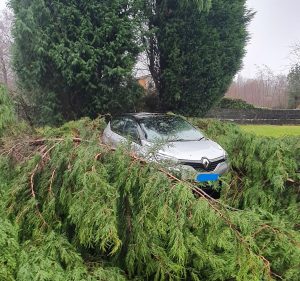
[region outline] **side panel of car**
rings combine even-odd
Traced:
[[[114,146],[112,147],[117,147],[120,143],[125,142],[126,142],[126,139],[122,136],[123,128],[125,124],[125,122],[121,120],[117,120],[120,122],[113,122],[115,121],[110,122],[106,128],[103,133],[103,142],[107,144]]]

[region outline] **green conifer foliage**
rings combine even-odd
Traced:
[[[0,216],[1,214],[0,223],[0,247],[1,251],[0,260],[0,274],[1,280],[14,281],[14,274],[17,267],[17,257],[20,249],[19,247],[17,235],[18,234],[17,229],[8,219],[4,217],[4,213],[1,209]]]
[[[299,176],[297,170],[299,151],[295,149],[293,154],[288,150],[298,144],[300,140],[279,141],[273,144],[274,139],[261,139],[241,133],[237,127],[217,122],[193,121],[208,134],[218,139],[228,151],[232,162],[232,171],[224,180],[225,186],[221,200],[217,201],[209,198],[192,183],[176,179],[154,164],[147,164],[131,154],[126,147],[113,151],[108,147],[99,144],[99,134],[104,126],[103,121],[84,119],[69,123],[58,129],[46,128],[40,129],[26,141],[4,139],[15,149],[11,150],[5,145],[0,148],[0,176],[2,216],[6,222],[0,228],[0,246],[10,239],[9,248],[0,259],[2,280],[198,280],[297,280],[300,274],[299,193]],[[193,194],[192,189],[199,194],[199,198]],[[263,152],[258,152],[258,144]]]
[[[246,0],[214,0],[209,7],[210,1],[204,1],[203,10],[199,9],[198,1],[185,1],[189,3],[183,6],[180,1],[156,1],[151,1],[149,28],[153,34],[148,41],[151,73],[158,89],[161,105],[163,109],[181,113],[190,116],[204,116],[207,111],[221,99],[224,95],[234,76],[240,68],[245,51],[245,45],[248,38],[247,25],[254,14],[246,9]]]
[[[287,137],[282,139],[264,138],[259,138],[253,135],[242,133],[233,125],[224,126],[222,122],[205,122],[197,120],[194,122],[205,131],[210,136],[216,139],[226,148],[231,158],[232,172],[223,180],[226,187],[223,191],[223,200],[230,205],[243,210],[255,210],[260,217],[266,220],[266,224],[262,225],[255,233],[259,248],[263,250],[263,255],[273,262],[272,266],[275,272],[280,272],[285,280],[297,280],[299,275],[300,263],[299,251],[283,253],[287,250],[294,247],[299,249],[300,193],[299,195],[300,179],[300,137]],[[273,244],[269,248],[265,248],[266,243]]]
[[[289,104],[290,108],[294,109],[299,107],[300,105],[300,63],[296,63],[298,64],[293,65],[288,75],[288,80],[289,100]]]
[[[15,119],[13,104],[10,98],[7,90],[4,86],[0,85],[0,137],[1,137],[5,129],[16,120]]]
[[[299,137],[287,137],[282,139],[278,139],[258,137],[254,135],[241,133],[237,126],[233,125],[224,126],[223,122],[203,122],[196,119],[195,124],[202,128],[211,137],[226,147],[231,159],[232,171],[226,179],[228,186],[226,197],[234,206],[243,209],[258,206],[272,213],[278,213],[283,214],[286,212],[287,218],[294,213],[298,215],[297,211],[299,200],[298,187],[300,176],[298,172],[300,167],[300,142]],[[239,192],[241,187],[243,187],[243,192]]]
[[[22,90],[26,90],[31,102],[36,106],[37,123],[41,124],[50,123],[59,123],[63,119],[72,119],[84,116],[96,116],[101,113],[114,112],[121,110],[132,110],[141,93],[136,82],[132,80],[132,69],[135,63],[139,48],[136,38],[136,13],[131,1],[125,0],[90,1],[54,1],[40,0],[28,1],[10,0],[15,16],[14,33],[14,65]]]

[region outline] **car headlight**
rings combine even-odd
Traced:
[[[162,153],[156,153],[154,156],[155,160],[160,162],[161,161],[166,162],[170,162],[174,163],[174,164],[178,162],[178,159],[172,156],[167,155]]]
[[[217,145],[218,149],[219,149],[223,151],[225,160],[228,160],[228,154],[218,143]]]
[[[175,165],[168,167],[169,171],[170,171],[176,176],[184,180],[190,180],[195,178],[197,174],[197,171],[192,167],[191,166],[178,164],[179,165]]]
[[[228,154],[224,149],[224,156],[225,160],[229,160],[229,158]]]
[[[181,165],[179,166],[181,173],[181,178],[184,180],[188,180],[195,179],[196,175],[197,175],[197,171],[192,167],[187,165]]]
[[[224,152],[224,149],[217,143],[215,143],[217,146],[219,150],[223,150]]]

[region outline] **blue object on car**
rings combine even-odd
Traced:
[[[217,181],[219,179],[219,175],[217,174],[199,174],[198,176],[197,174],[196,181],[198,182],[202,182]]]

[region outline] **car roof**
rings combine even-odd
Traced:
[[[153,113],[145,112],[141,112],[139,113],[129,113],[123,114],[116,116],[115,117],[115,118],[126,117],[132,117],[136,119],[143,119],[149,117],[167,116],[169,115],[162,113]]]

